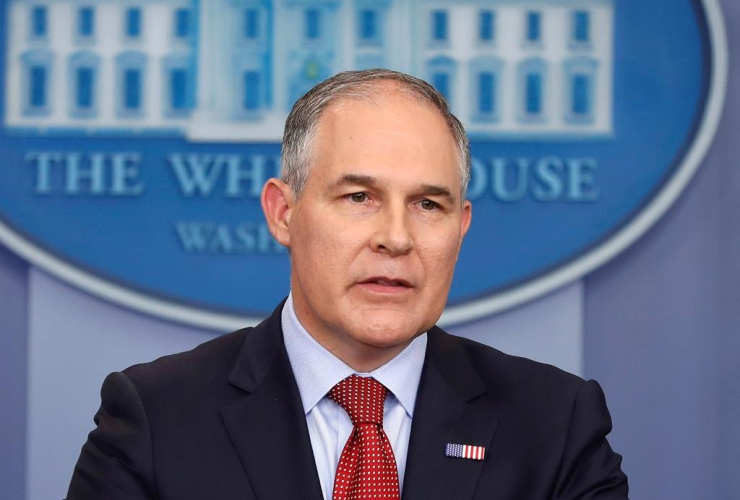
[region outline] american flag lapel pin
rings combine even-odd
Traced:
[[[448,457],[470,459],[475,460],[484,460],[485,454],[485,447],[462,444],[458,444],[446,443],[445,455]]]

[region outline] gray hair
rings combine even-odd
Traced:
[[[286,121],[282,145],[281,177],[284,182],[289,185],[296,199],[300,197],[307,181],[311,163],[310,158],[311,150],[318,128],[319,120],[324,110],[332,103],[343,98],[368,99],[377,95],[382,88],[377,84],[385,81],[395,82],[398,86],[398,91],[406,93],[416,98],[421,103],[430,105],[442,114],[456,142],[459,153],[459,165],[462,195],[464,199],[470,175],[470,160],[469,142],[462,124],[451,112],[444,96],[427,82],[406,74],[386,69],[370,69],[366,70],[341,72],[318,84],[296,101]]]

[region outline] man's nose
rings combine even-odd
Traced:
[[[392,206],[390,205],[380,212],[377,223],[371,242],[372,247],[374,251],[388,254],[392,256],[396,256],[409,253],[413,247],[413,240],[410,225],[409,214],[404,205],[400,203]]]

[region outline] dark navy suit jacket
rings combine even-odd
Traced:
[[[279,308],[262,324],[219,337],[188,352],[166,357],[109,375],[102,386],[102,405],[95,417],[96,427],[83,447],[68,490],[68,500],[322,500],[322,494],[301,401],[284,345]],[[612,451],[606,439],[612,425],[599,384],[583,380],[551,366],[508,355],[478,343],[455,337],[435,327],[428,332],[428,343],[411,432],[402,500],[462,500],[627,499],[627,479],[620,469],[621,457]],[[484,462],[444,456],[446,443],[479,445],[487,448]]]

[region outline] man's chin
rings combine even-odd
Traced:
[[[429,308],[422,309],[416,302],[413,306],[398,307],[394,306],[376,306],[353,301],[351,314],[337,315],[339,320],[331,329],[335,332],[337,339],[342,338],[340,350],[334,351],[337,356],[355,369],[362,365],[363,371],[370,371],[387,362],[397,355],[417,337],[431,328],[441,312],[435,316],[429,314]]]
[[[364,344],[379,349],[391,349],[400,346],[408,345],[414,339],[429,328],[425,325],[418,321],[409,321],[411,316],[408,312],[402,311],[378,311],[372,319],[357,327],[355,338]]]

